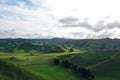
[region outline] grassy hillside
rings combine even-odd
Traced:
[[[8,40],[0,40],[0,52],[12,53],[17,52],[31,52],[31,51],[39,53],[51,53],[60,52],[64,52],[65,51],[63,47],[61,45],[53,44],[50,43],[50,44],[43,42],[38,43],[23,41],[24,42],[20,41]]]
[[[0,39],[0,51],[5,52],[17,52],[22,51],[27,52],[32,51],[44,53],[48,53],[63,52],[66,50],[68,51],[70,47],[71,48],[78,49],[78,50],[93,51],[100,51],[115,50],[119,50],[120,48],[120,39],[107,39],[109,38],[105,39],[83,39],[79,40],[65,39],[61,39],[57,38],[59,39],[55,38],[57,39]]]
[[[7,61],[1,60],[0,61],[0,80],[46,80],[42,78],[42,77],[34,75],[34,74],[28,71],[27,71],[24,69],[20,67],[18,67],[18,66]]]
[[[12,62],[12,63],[21,65],[21,66],[25,68],[23,69],[27,69],[26,70],[31,72],[38,76],[40,76],[46,79],[47,80],[66,80],[66,78],[69,80],[82,80],[80,76],[76,76],[75,74],[70,71],[67,71],[69,70],[63,68],[59,66],[55,66],[50,64],[49,62],[51,58],[54,58],[58,56],[65,55],[70,53],[65,52],[66,53],[58,53],[60,54],[56,53],[42,54],[37,54],[30,56],[32,55],[28,56],[27,54],[29,53],[18,53],[20,54],[16,53],[0,53],[1,58]],[[15,60],[10,58],[13,57],[15,58]],[[74,54],[75,53],[71,53],[70,54]]]
[[[50,60],[57,57],[58,58],[61,60],[66,60],[66,59],[75,64],[78,66],[80,66],[88,68],[94,72],[95,76],[95,80],[120,80],[119,76],[120,72],[120,49],[120,40],[118,39],[95,39],[96,40],[91,39],[81,40],[61,39],[29,39],[31,40],[23,39],[2,39],[4,40],[0,40],[0,58],[4,59],[13,63],[13,64],[17,64],[20,65],[26,70],[30,71],[30,73],[32,73],[37,76],[40,76],[46,79],[47,80],[66,80],[66,76],[69,80],[82,80],[82,78],[78,75],[77,77],[74,73],[67,69],[65,69],[59,66],[55,66],[50,64]],[[0,79],[4,80],[5,79],[10,78],[6,75],[2,74],[0,74]],[[69,52],[69,51],[72,47],[73,51],[74,52]]]
[[[47,64],[43,64],[41,65],[27,66],[26,67],[27,70],[29,70],[38,75],[40,75],[47,79],[52,80],[66,80],[67,77],[67,80],[81,80],[80,77],[79,75],[79,77],[74,74],[71,72],[70,72],[67,70],[61,67],[57,66],[55,66]]]
[[[120,78],[119,76],[120,72],[120,54],[117,54],[112,56],[108,59],[106,59],[106,60],[101,62],[97,64],[92,67],[92,71],[93,69],[94,71],[97,75],[101,75],[101,76],[97,76],[97,79],[100,80],[101,80],[101,77],[106,78],[106,80],[119,80]],[[102,75],[103,75],[104,76],[102,76]]]
[[[90,53],[92,52],[87,52],[83,54],[79,54],[63,55],[58,57],[62,60],[65,59],[66,59],[80,66],[83,66],[90,69],[94,72],[96,78],[94,79],[99,80],[104,80],[102,79],[107,80],[119,80],[120,78],[119,76],[120,72],[120,51],[113,50],[113,51],[98,52]]]
[[[95,76],[95,80],[119,80],[120,68],[120,51],[112,50],[113,51],[95,52],[81,52],[83,53],[78,52],[74,52],[68,53],[69,52],[59,53],[60,54],[56,53],[43,54],[27,55],[30,53],[0,53],[0,58],[13,62],[14,64],[18,64],[21,65],[27,70],[33,73],[38,76],[40,76],[46,79],[51,80],[66,80],[66,76],[69,80],[81,80],[83,79],[79,77],[81,76],[76,76],[75,74],[70,71],[59,66],[54,66],[50,64],[49,63],[50,59],[57,57],[61,60],[67,59],[68,60],[80,66],[83,66],[90,69],[94,72]],[[11,57],[13,57],[16,59],[11,59]],[[4,76],[6,75],[1,75]]]

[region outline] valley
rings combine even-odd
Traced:
[[[11,64],[17,65],[21,68],[29,72],[28,73],[32,74],[31,73],[36,76],[39,77],[39,80],[87,80],[85,79],[79,75],[77,75],[73,72],[66,68],[64,68],[60,65],[52,65],[50,61],[55,58],[59,59],[60,61],[65,60],[67,60],[71,62],[80,67],[86,67],[84,68],[89,69],[94,73],[95,77],[95,80],[119,80],[120,78],[119,76],[120,72],[120,51],[118,47],[120,46],[118,42],[120,42],[120,40],[104,40],[99,41],[99,40],[94,43],[95,42],[91,40],[86,42],[86,39],[85,41],[83,40],[65,40],[61,39],[45,40],[41,41],[43,40],[13,40],[9,39],[11,40],[1,40],[0,44],[1,43],[2,43],[0,46],[1,51],[0,52],[0,59],[10,63]],[[14,77],[11,79],[8,74],[2,74],[2,72],[0,72],[0,79],[3,80],[19,80]],[[108,41],[112,41],[114,43],[108,44],[107,44]],[[31,77],[31,80],[38,80],[36,79],[32,79]],[[97,43],[97,46],[93,48]],[[74,50],[70,50],[71,47]],[[20,80],[26,80],[21,78]],[[100,44],[98,46],[97,42],[98,43]],[[114,49],[110,49],[110,47],[112,48]],[[20,45],[21,47],[21,48],[19,47]],[[77,41],[77,45],[76,43]],[[109,45],[109,49],[108,47]]]

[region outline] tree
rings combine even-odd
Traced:
[[[61,64],[62,66],[66,68],[70,68],[72,63],[67,60],[63,60]]]
[[[77,70],[77,66],[72,64],[71,67],[72,71],[76,72]]]
[[[74,51],[73,48],[70,48],[69,51],[69,53]]]
[[[94,76],[92,72],[88,69],[86,71],[85,77],[89,80],[94,80]]]
[[[77,70],[77,73],[81,75],[80,76],[87,79],[88,80],[94,80],[94,76],[92,72],[90,70],[83,67],[79,67]]]
[[[55,65],[59,65],[60,63],[59,59],[55,58],[54,60],[53,58],[53,64]]]
[[[53,59],[53,63],[54,65],[58,65],[61,64],[61,66],[70,70],[74,72],[87,80],[94,80],[94,74],[90,71],[92,70],[87,69],[84,67],[77,67],[79,66],[72,64],[74,63],[67,61],[69,60],[62,60],[60,64],[60,62],[59,59],[55,59],[57,58]]]

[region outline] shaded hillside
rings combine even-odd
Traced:
[[[119,76],[120,72],[120,51],[114,50],[110,50],[112,51],[108,51],[94,52],[88,52],[81,54],[75,54],[67,55],[59,56],[58,58],[62,60],[65,60],[66,59],[70,61],[71,62],[75,63],[76,65],[85,67],[91,69],[94,73],[96,78],[94,79],[99,80],[104,80],[102,79],[109,80],[119,80],[120,78]]]
[[[119,50],[120,48],[120,40],[118,39],[85,39],[81,40],[71,40],[66,43],[68,45],[73,46],[71,47],[84,50],[93,51],[101,51],[114,50]]]
[[[115,50],[120,50],[120,40],[118,39],[82,39],[78,40],[72,39],[62,39],[57,38],[53,39],[0,39],[0,51],[5,52],[14,52],[18,50],[22,50],[26,52],[28,52],[32,50],[36,51],[37,52],[49,53],[50,52],[64,52],[64,50],[68,50],[67,51],[71,48],[76,49],[88,51],[100,51]]]
[[[30,43],[23,43],[17,46],[19,47],[16,49],[21,49],[25,51],[26,52],[32,51],[33,50],[39,52],[47,53],[58,52],[64,52],[64,51],[61,47],[54,44],[48,44],[38,45]]]
[[[44,80],[42,77],[38,76],[37,76],[34,74],[30,72],[25,70],[25,69],[19,67],[9,62],[2,60],[0,60],[0,80]]]
[[[45,53],[60,52],[64,52],[64,48],[62,48],[59,44],[59,46],[56,44],[47,44],[42,42],[42,44],[30,42],[14,42],[14,39],[13,41],[9,41],[5,40],[6,41],[1,41],[0,44],[0,52],[5,52],[12,53],[16,51],[30,52],[31,51],[40,52]]]

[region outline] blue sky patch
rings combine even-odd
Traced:
[[[12,6],[16,6],[19,5],[20,1],[21,2],[25,3],[27,6],[33,6],[32,2],[29,0],[0,0],[0,4],[4,4]]]

